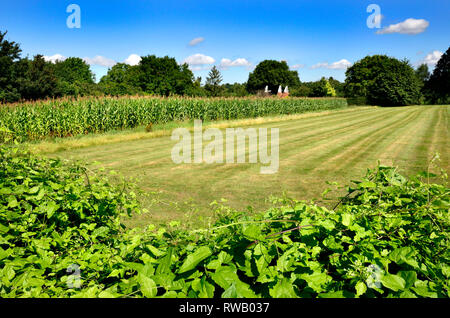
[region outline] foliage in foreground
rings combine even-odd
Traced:
[[[120,216],[139,212],[135,197],[126,186],[114,186],[104,176],[91,176],[85,168],[52,159],[44,159],[0,147],[0,297],[9,297],[450,297],[449,235],[449,188],[444,185],[432,184],[423,181],[429,174],[409,180],[398,174],[395,168],[381,166],[369,171],[364,178],[348,189],[348,194],[334,210],[291,200],[279,200],[283,207],[274,207],[265,213],[251,214],[220,207],[216,209],[216,223],[209,229],[192,231],[175,222],[163,227],[150,226],[145,229],[124,229],[120,224]]]
[[[64,137],[92,133],[100,133],[112,130],[132,128],[151,124],[198,119],[207,120],[222,120],[260,117],[260,116],[292,114],[312,111],[329,110],[347,107],[347,100],[334,98],[324,99],[291,98],[287,99],[265,98],[223,98],[219,99],[209,98],[89,98],[76,100],[55,100],[21,104],[9,107],[0,107],[0,128],[9,129],[9,133],[0,133],[0,142],[12,138],[18,141],[37,140],[49,137]]]

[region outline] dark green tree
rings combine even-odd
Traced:
[[[54,73],[53,65],[49,62],[45,61],[42,55],[36,55],[33,60],[24,59],[17,64],[21,69],[21,76],[18,80],[21,97],[28,100],[36,100],[55,96],[57,92],[57,78]]]
[[[415,71],[416,76],[419,82],[421,94],[422,96],[422,103],[427,103],[430,98],[429,97],[429,93],[427,92],[426,85],[430,77],[430,74],[429,69],[427,64],[421,64]]]
[[[139,83],[138,79],[140,75],[139,66],[131,66],[127,64],[123,63],[116,63],[113,67],[109,69],[107,75],[103,76],[100,81],[99,84],[100,89],[107,95],[112,95],[116,96],[121,95],[133,95],[138,94],[143,92],[139,87]]]
[[[138,85],[144,92],[152,94],[167,96],[173,94],[184,95],[193,89],[194,75],[189,69],[187,64],[179,65],[174,58],[171,58],[167,56],[161,58],[154,55],[143,56],[140,62],[136,76],[138,76]]]
[[[426,90],[432,103],[441,103],[445,104],[450,102],[450,46],[446,52],[442,55],[425,86],[425,90]]]
[[[368,56],[359,61],[349,68],[346,73],[345,92],[346,97],[355,98],[363,98],[367,104],[374,105],[391,106],[410,105],[419,103],[421,98],[420,85],[414,70],[406,60],[402,61],[383,55],[376,55],[372,56]]]
[[[19,44],[13,41],[9,41],[5,39],[7,31],[3,32],[3,34],[0,30],[0,102],[12,102],[20,99],[20,94],[18,90],[17,83],[17,71],[15,65],[15,63],[19,60],[21,51]]]
[[[224,96],[237,97],[242,97],[250,95],[246,89],[246,84],[244,83],[235,83],[231,84],[227,83],[227,84],[222,85],[223,89],[223,94]]]
[[[339,82],[331,78],[329,79],[322,77],[319,81],[311,82],[306,82],[302,83],[299,87],[291,90],[291,96],[298,97],[333,97],[337,96],[335,87],[332,84],[332,80],[335,82]]]
[[[417,77],[422,85],[422,86],[429,80],[430,74],[429,69],[427,64],[422,64],[416,69],[415,73]]]
[[[76,57],[70,57],[62,61],[58,61],[53,65],[58,82],[58,95],[64,96],[68,95],[77,96],[93,95],[96,89],[95,80],[95,76],[90,67],[83,59]]]
[[[80,58],[76,57],[70,57],[62,61],[57,61],[54,65],[55,70],[55,74],[59,80],[64,81],[71,83],[79,82],[82,83],[94,83],[95,77],[89,66],[85,61]]]
[[[260,90],[264,90],[267,85],[272,93],[277,93],[280,84],[282,87],[289,86],[290,89],[294,89],[300,86],[300,80],[297,71],[291,71],[285,61],[265,60],[257,65],[254,71],[250,73],[247,83],[247,90],[252,93],[255,93]]]
[[[185,94],[192,97],[204,97],[208,96],[208,93],[204,87],[202,87],[201,83],[202,79],[201,77],[197,77],[194,82],[192,88],[186,90]]]
[[[300,83],[302,84],[298,87],[290,90],[290,96],[295,97],[312,97],[312,94],[313,90],[310,84],[311,83],[304,82],[306,83]]]
[[[221,74],[219,70],[214,65],[208,74],[208,76],[206,79],[205,88],[208,92],[210,96],[220,96],[223,90],[223,89],[220,85],[223,79]]]

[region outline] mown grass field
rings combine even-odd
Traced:
[[[448,171],[449,165],[449,134],[448,130],[450,106],[413,106],[392,108],[364,107],[290,117],[243,121],[239,122],[238,127],[257,127],[280,128],[280,165],[278,174],[265,175],[259,174],[260,164],[173,164],[170,153],[175,143],[168,134],[152,138],[138,137],[134,140],[124,136],[124,141],[60,151],[50,155],[68,159],[78,159],[89,162],[99,161],[102,165],[91,165],[92,171],[102,166],[116,171],[125,176],[138,178],[138,185],[145,192],[159,192],[143,199],[143,203],[150,213],[135,217],[128,225],[143,225],[149,222],[162,222],[176,219],[181,220],[187,212],[192,211],[191,218],[210,215],[210,202],[224,198],[229,206],[240,209],[251,206],[256,210],[262,210],[270,205],[269,196],[281,196],[285,193],[292,198],[306,200],[316,199],[322,202],[321,194],[328,186],[325,181],[335,181],[345,185],[350,180],[362,176],[368,167],[374,167],[379,159],[383,164],[399,166],[404,174],[408,175],[427,169],[430,160],[436,152],[440,153],[440,166]],[[331,195],[329,205],[336,200],[337,193]],[[226,123],[218,126],[224,130]],[[227,124],[233,127],[233,120]]]

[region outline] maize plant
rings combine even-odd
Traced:
[[[199,119],[209,121],[260,117],[263,116],[293,114],[315,111],[337,109],[347,107],[347,100],[340,98],[289,98],[285,99],[269,98],[196,98],[174,97],[165,98],[159,97],[130,97],[124,98],[102,97],[92,98],[50,100],[19,104],[0,106],[0,127],[6,129],[12,133],[14,139],[20,142],[38,140],[56,137],[66,137],[92,133],[101,133],[113,130],[127,129],[152,124]],[[4,143],[7,139],[0,135],[0,142]]]

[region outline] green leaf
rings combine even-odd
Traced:
[[[92,232],[92,236],[97,237],[106,237],[109,232],[109,228],[105,226],[103,226],[96,229]]]
[[[153,255],[157,257],[159,257],[165,254],[161,251],[155,247],[151,245],[146,245],[146,249],[147,247]]]
[[[331,231],[335,228],[335,222],[329,219],[326,219],[321,221],[318,223],[326,229],[326,230]]]
[[[174,248],[170,247],[167,252],[167,253],[159,262],[156,272],[157,275],[160,275],[166,273],[171,273],[171,269],[170,268],[172,263],[172,259],[173,249]]]
[[[38,192],[40,188],[39,186],[35,186],[31,188],[28,190],[29,195],[30,194],[34,194]]]
[[[124,273],[124,269],[115,269],[106,277],[122,277]]]
[[[177,293],[174,291],[169,291],[167,292],[161,296],[157,298],[177,298]]]
[[[197,292],[199,298],[213,298],[214,294],[215,287],[211,284],[206,281],[205,276],[204,276],[200,279],[195,279],[192,283],[191,285],[193,290]]]
[[[408,290],[406,290],[402,292],[399,296],[399,298],[417,298],[417,296],[415,294]]]
[[[403,248],[398,248],[391,252],[389,256],[390,259],[400,265],[404,263],[408,264],[415,268],[419,268],[419,266],[415,258],[415,254],[416,254],[415,250],[411,247],[401,247]]]
[[[324,273],[319,272],[315,272],[311,274],[302,274],[297,276],[302,279],[303,279],[307,282],[308,286],[312,288],[314,290],[319,293],[324,291],[324,285],[331,281],[331,277]]]
[[[10,256],[13,252],[13,251],[14,250],[10,249],[5,250],[0,247],[0,260],[1,260]]]
[[[365,283],[360,281],[356,284],[355,289],[357,293],[356,295],[359,297],[360,296],[366,293],[367,289],[367,287]]]
[[[382,276],[381,275],[380,281],[385,287],[390,289],[394,291],[397,291],[405,289],[406,282],[405,281],[402,277],[395,275],[390,274],[386,274]]]
[[[423,281],[417,280],[414,285],[415,286],[411,288],[417,295],[428,298],[437,298],[438,296],[436,292],[430,289],[428,282],[429,281]]]
[[[417,273],[414,271],[399,271],[398,274],[401,277],[405,280],[405,289],[408,289],[414,285],[417,280]]]
[[[19,204],[15,196],[13,195],[9,195],[7,201],[8,199],[8,207],[10,208],[14,208],[18,206]]]
[[[271,289],[269,291],[270,296],[274,298],[298,298],[298,297],[294,290],[293,285],[287,278],[282,278],[282,279],[278,281],[276,285]]]
[[[0,232],[1,234],[5,234],[9,231],[9,227],[5,226],[4,225],[0,223]]]
[[[450,276],[450,266],[446,264],[442,263],[440,265],[443,275],[447,277],[448,279]]]
[[[376,188],[376,183],[370,181],[366,181],[364,182],[363,182],[359,184],[359,188]]]
[[[140,289],[143,295],[148,298],[154,298],[157,294],[157,288],[155,283],[152,279],[141,274],[139,274],[138,277],[138,282],[140,286]]]
[[[325,293],[322,293],[318,294],[318,298],[345,298],[350,297],[354,298],[354,294],[343,292],[345,291],[339,290],[341,291],[333,291]],[[346,294],[350,294],[346,296]]]
[[[3,275],[2,275],[7,281],[11,281],[14,277],[16,274],[12,266],[8,266],[8,265],[3,268]]]
[[[39,200],[38,201],[42,199],[44,196],[46,192],[45,189],[41,188],[38,194],[35,198],[35,200]]]
[[[222,266],[213,273],[211,275],[212,278],[215,282],[217,284],[224,289],[227,289],[231,284],[237,277],[235,271],[232,267],[228,266]]]
[[[99,298],[117,298],[116,295],[115,295],[109,291],[107,290],[105,290],[101,292],[98,295]]]
[[[342,216],[342,224],[347,227],[351,225],[354,218],[354,216],[348,213],[344,213]]]
[[[243,230],[242,232],[244,236],[253,240],[257,240],[262,238],[264,237],[261,232],[261,226],[259,225],[251,224],[249,225],[245,225],[243,226]]]
[[[196,250],[193,254],[189,254],[184,262],[180,268],[178,272],[180,274],[193,270],[199,263],[208,257],[212,255],[212,253],[209,247],[203,246]]]
[[[255,293],[250,289],[249,285],[241,281],[232,267],[228,266],[221,266],[216,272],[211,274],[211,277],[215,283],[225,290],[227,290],[234,282],[236,291],[236,297],[252,298],[256,297]]]
[[[234,282],[222,293],[221,297],[224,298],[238,298],[237,290],[236,288],[236,284]]]

